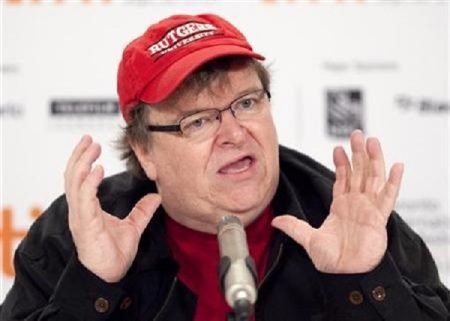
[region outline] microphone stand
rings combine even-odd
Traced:
[[[236,300],[232,311],[228,313],[225,321],[249,321],[252,313],[252,306],[251,302],[247,299],[239,299]],[[229,257],[224,257],[220,259],[219,268],[219,276],[222,292],[225,292],[224,284],[224,280],[227,273],[230,267],[231,262]],[[253,259],[249,255],[245,259],[246,265],[249,269],[256,283],[256,267]]]
[[[226,321],[248,321],[250,320],[251,310],[251,306],[249,301],[247,300],[238,300],[236,303],[233,311],[228,313],[227,318],[226,316]]]

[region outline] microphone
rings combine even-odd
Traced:
[[[256,281],[256,271],[255,264],[249,253],[247,244],[245,231],[242,223],[238,217],[231,215],[225,215],[221,220],[218,226],[218,240],[220,253],[219,276],[223,293],[227,302],[234,310],[234,320],[248,320],[252,312],[252,308],[257,298]]]

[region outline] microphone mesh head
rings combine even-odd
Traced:
[[[221,218],[221,219],[218,226],[218,231],[220,232],[225,226],[232,225],[238,225],[238,226],[243,228],[243,225],[241,221],[237,216],[231,215],[226,215]]]

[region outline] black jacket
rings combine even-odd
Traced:
[[[17,249],[14,262],[16,271],[15,281],[3,304],[0,313],[0,321],[19,320],[93,320],[192,320],[195,312],[196,296],[176,278],[177,264],[172,260],[164,229],[164,213],[162,207],[158,210],[141,238],[139,250],[132,266],[125,277],[119,283],[113,284],[106,283],[84,268],[77,258],[67,222],[67,205],[64,195],[54,202],[32,226],[27,236]],[[434,261],[422,240],[393,212],[387,226],[389,238],[388,250],[381,264],[371,273],[344,275],[321,274],[315,269],[304,249],[278,230],[271,243],[266,275],[259,288],[255,311],[256,321],[341,320],[379,320],[402,321],[429,320],[450,320],[450,293],[440,281]],[[332,195],[333,173],[306,156],[280,146],[280,182],[272,205],[275,215],[289,213],[307,221],[314,227],[319,227],[328,214]],[[142,196],[156,190],[154,182],[139,180],[126,172],[104,180],[99,189],[98,195],[103,208],[108,212],[123,218]]]

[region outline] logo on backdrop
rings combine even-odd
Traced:
[[[342,138],[347,137],[356,129],[364,130],[363,125],[363,93],[361,89],[349,89],[341,88],[339,89],[330,89],[326,91],[326,106],[327,110],[326,114],[327,120],[327,132],[329,136]]]
[[[0,119],[11,118],[20,118],[24,115],[25,111],[24,106],[16,101],[11,101],[7,98],[3,97],[2,101],[0,103]],[[11,76],[19,75],[19,65],[12,63],[0,63],[0,74],[2,77],[4,79]],[[14,81],[9,80],[11,79],[10,77],[6,83],[11,86],[14,86]],[[4,93],[9,91],[4,88]]]
[[[27,232],[27,229],[16,227],[13,221],[18,214],[12,207],[2,207],[0,210],[0,216],[2,223],[0,226],[0,245],[3,249],[2,253],[3,257],[1,261],[0,268],[2,271],[4,276],[12,278],[15,274],[13,263],[13,257],[16,246],[25,236]],[[34,220],[42,214],[42,210],[39,206],[34,206],[29,209],[29,215],[32,220]]]
[[[447,101],[439,100],[431,98],[421,98],[413,97],[410,95],[404,94],[400,94],[395,97],[395,103],[399,109],[403,110],[406,112],[418,112],[422,114],[448,114],[450,111],[450,103]]]
[[[0,64],[0,70],[1,74],[16,74],[19,72],[19,68],[18,65],[5,63],[1,63],[3,64]]]
[[[19,118],[23,116],[25,111],[24,107],[21,105],[17,103],[4,103],[0,104],[0,118]]]
[[[107,99],[87,99],[83,100],[67,99],[60,99],[51,101],[50,109],[51,115],[56,116],[66,116],[101,115],[105,116],[112,115],[119,115],[119,105],[117,100]]]
[[[86,129],[93,130],[110,130],[112,126],[118,125],[120,120],[120,109],[118,101],[114,99],[98,99],[94,98],[82,99],[72,99],[52,99],[49,106],[50,127],[56,130],[61,130],[65,131]]]
[[[401,69],[400,63],[394,60],[364,60],[354,59],[352,60],[325,60],[322,65],[323,69],[328,72],[333,73],[338,73],[338,74],[351,72],[360,74],[375,73],[391,73],[400,71]]]

